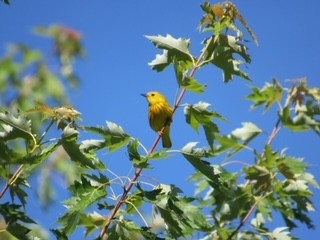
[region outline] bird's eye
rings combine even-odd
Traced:
[[[151,96],[155,96],[154,92],[153,94],[152,92]]]

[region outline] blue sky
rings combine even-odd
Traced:
[[[52,24],[59,24],[79,30],[83,36],[83,40],[87,53],[85,59],[76,62],[76,71],[81,79],[80,89],[69,93],[73,104],[82,114],[83,124],[93,126],[105,124],[106,120],[119,124],[131,135],[138,138],[148,149],[156,138],[155,133],[149,129],[147,117],[147,103],[139,94],[153,90],[163,92],[172,104],[176,96],[177,86],[172,69],[159,73],[152,71],[148,64],[159,52],[143,35],[164,35],[168,33],[176,37],[191,38],[191,51],[197,56],[202,47],[200,43],[206,37],[196,29],[203,12],[200,7],[201,1],[166,0],[160,1],[141,0],[137,1],[64,1],[60,0],[50,1],[22,1],[12,0],[12,6],[1,4],[0,11],[2,18],[0,25],[0,53],[3,53],[7,44],[13,42],[22,42],[34,47],[50,52],[48,40],[32,35],[32,29],[37,26],[48,26]],[[260,110],[249,111],[250,102],[243,100],[250,93],[249,84],[261,87],[275,76],[284,85],[291,86],[284,81],[295,78],[307,77],[309,86],[319,87],[320,71],[319,60],[320,46],[318,42],[320,36],[318,14],[320,2],[316,0],[306,1],[234,1],[259,40],[259,48],[251,40],[248,44],[253,62],[244,69],[253,80],[253,84],[237,78],[229,84],[222,83],[222,72],[218,69],[206,68],[197,73],[196,78],[202,83],[208,85],[208,91],[203,95],[188,94],[182,103],[195,103],[201,100],[211,103],[213,109],[228,119],[230,123],[221,123],[221,130],[226,134],[236,128],[241,126],[241,122],[251,121],[265,131],[254,144],[260,151],[276,120],[275,110],[265,114]],[[313,133],[300,133],[294,134],[284,128],[273,144],[278,151],[288,146],[287,155],[302,157],[312,165],[310,172],[314,174],[319,182],[320,171],[319,158],[320,154],[319,137]],[[154,169],[145,173],[166,184],[173,183],[181,187],[188,195],[193,193],[192,185],[184,183],[194,169],[180,156],[175,156],[170,159],[154,163]],[[199,141],[200,147],[206,144],[203,133],[197,134],[184,122],[183,110],[181,108],[176,114],[172,128],[173,149],[179,149],[190,141]],[[102,154],[102,158],[111,169],[119,174],[127,174],[131,167],[123,152],[118,155]],[[37,220],[46,226],[53,227],[54,210],[43,215],[35,211]],[[319,228],[313,231],[300,227],[294,234],[303,239],[307,234],[311,240],[320,234]],[[320,194],[316,189],[314,201],[316,208],[320,209]],[[317,225],[320,215],[317,211],[311,215]],[[237,159],[252,163],[252,159]],[[32,207],[37,208],[37,202],[28,210],[33,211]]]

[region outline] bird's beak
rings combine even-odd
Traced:
[[[146,97],[147,97],[147,94],[143,93],[141,93],[141,96]]]

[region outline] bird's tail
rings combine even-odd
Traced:
[[[165,130],[165,131],[162,137],[162,146],[165,148],[171,148],[172,145],[170,137],[170,127],[167,127]]]

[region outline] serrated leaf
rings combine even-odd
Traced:
[[[281,159],[277,161],[277,166],[280,172],[288,179],[293,179],[297,177],[297,175],[303,174],[308,166],[303,160],[304,159],[300,159],[289,157],[282,157]]]
[[[81,213],[77,211],[71,211],[73,212],[68,212],[60,218],[58,219],[58,223],[62,224],[63,226],[63,227],[62,231],[58,231],[63,235],[61,236],[69,236],[74,232],[76,228],[79,224]]]
[[[194,65],[190,64],[180,61],[179,61],[174,64],[175,68],[176,77],[179,87],[185,88],[186,90],[191,91],[197,93],[203,93],[205,90],[206,86],[202,85],[192,77],[188,76],[188,72],[193,66]]]
[[[232,136],[243,141],[243,142],[247,143],[250,141],[262,132],[263,131],[254,124],[250,122],[245,122],[241,124],[243,127],[235,129],[232,133],[231,132]]]
[[[103,127],[84,127],[84,129],[90,132],[96,133],[102,136],[105,140],[105,147],[107,147],[108,148],[110,152],[112,152],[116,151],[125,146],[129,143],[131,139],[129,135],[125,133],[121,126],[118,125],[112,122],[107,122],[107,128]]]
[[[13,203],[16,196],[22,204],[24,207],[26,204],[28,195],[25,189],[22,188],[30,188],[30,186],[27,180],[21,176],[15,180],[14,185],[13,183],[10,187],[10,196]]]
[[[21,205],[6,203],[4,203],[0,205],[0,214],[1,216],[4,220],[7,225],[6,227],[6,231],[7,231],[18,239],[25,239],[26,234],[31,230],[28,226],[27,224],[33,224],[36,222],[26,215],[24,210],[22,206]]]
[[[272,184],[272,175],[270,171],[266,168],[262,166],[256,165],[249,167],[244,169],[244,170],[246,174],[246,179],[247,179],[254,182],[253,183],[254,189],[258,192],[265,192],[270,191]]]
[[[160,72],[162,71],[171,64],[172,64],[172,59],[169,59],[168,56],[168,52],[167,50],[163,50],[163,52],[160,56],[160,54],[156,54],[156,58],[149,63],[147,64],[150,66],[152,70],[157,70],[155,71]]]
[[[195,130],[198,132],[199,131],[199,127],[201,124],[205,132],[206,138],[210,146],[211,147],[212,147],[214,142],[215,136],[219,131],[218,127],[214,122],[213,124],[212,119],[216,118],[221,120],[225,120],[222,116],[217,113],[210,110],[207,108],[211,105],[209,103],[201,102],[198,103],[193,105],[187,105],[184,109],[184,113],[186,118],[186,122]]]
[[[230,158],[244,149],[249,143],[251,141],[262,132],[262,130],[252,123],[248,122],[244,122],[246,123],[242,123],[243,127],[235,129],[228,137],[230,141],[235,143],[233,152],[230,152],[228,156]]]
[[[79,211],[80,212],[84,210],[99,200],[107,195],[107,192],[105,188],[106,185],[110,183],[109,182],[106,178],[107,183],[92,184],[86,177],[82,176],[80,181],[75,181],[75,182],[69,189],[75,196],[65,201],[64,204],[68,209],[71,212]]]
[[[260,89],[258,88],[253,87],[252,89],[252,93],[247,96],[247,99],[253,102],[255,103],[251,106],[252,109],[256,108],[261,105],[265,105],[265,111],[269,110],[275,103],[280,102],[281,102],[283,95],[283,89],[279,82],[275,79],[274,78],[272,84],[268,83],[266,83],[264,87]]]
[[[138,150],[140,146],[139,143],[139,141],[135,139],[136,140],[130,141],[131,142],[127,145],[127,149],[129,154],[129,158],[132,162],[136,168],[149,168],[148,158],[140,155],[140,154]]]
[[[319,136],[320,134],[320,121],[315,117],[317,116],[308,116],[305,112],[301,111],[300,111],[295,115],[297,116],[292,117],[292,111],[291,109],[288,105],[287,107],[283,108],[279,113],[280,118],[283,125],[293,131],[306,131],[311,129],[315,131]]]
[[[92,145],[87,142],[83,144],[78,144],[77,141],[78,136],[79,132],[73,128],[72,128],[68,126],[64,129],[63,135],[61,141],[61,143],[64,149],[67,153],[71,159],[73,161],[78,163],[83,167],[93,169],[97,169],[101,170],[105,169],[105,167],[103,163],[98,159],[95,153],[95,151],[92,151]],[[96,144],[95,147],[97,147]],[[104,147],[104,145],[101,146]]]
[[[36,144],[36,139],[33,133],[32,134],[31,123],[32,122],[20,113],[18,113],[16,117],[12,113],[8,112],[0,113],[0,125],[4,131],[5,132],[0,132],[0,137],[6,140],[4,141],[18,138],[22,138],[27,140],[28,141],[32,140],[33,144]]]
[[[193,58],[189,51],[190,40],[181,38],[177,39],[168,34],[169,35],[163,36],[146,36],[146,38],[152,42],[156,47],[164,50],[162,55],[157,55],[155,60],[148,64],[152,67],[152,69],[157,71],[161,71],[166,67],[173,63],[175,61],[189,62],[193,62]]]
[[[272,233],[272,238],[275,240],[290,240],[294,239],[290,236],[290,232],[288,230],[287,232],[288,228],[289,227],[279,227],[275,229]]]
[[[51,229],[49,230],[53,233],[57,240],[68,240],[68,239],[67,235],[62,231],[64,230],[58,229]]]
[[[189,162],[192,166],[200,172],[207,178],[210,185],[214,187],[215,189],[220,190],[219,181],[219,175],[220,171],[219,171],[208,163],[208,162],[202,160],[201,158],[209,156],[208,152],[205,150],[200,148],[196,148],[194,147],[198,144],[194,142],[190,142],[192,143],[189,143],[181,149],[182,154]]]
[[[85,227],[86,229],[85,237],[88,238],[94,231],[98,230],[101,225],[102,227],[103,222],[105,221],[105,217],[94,211],[93,213],[87,214],[81,214],[80,219],[80,225]]]
[[[244,63],[238,59],[236,59],[234,55],[238,55],[242,57],[246,61],[244,62],[250,63],[251,59],[247,52],[247,48],[238,41],[241,41],[234,36],[221,34],[217,36],[213,36],[204,42],[205,46],[203,50],[204,63],[210,63],[222,69],[224,74],[224,82],[228,82],[233,79],[234,74],[235,75],[251,81],[248,75],[244,72],[240,70],[240,66]]]
[[[194,234],[194,230],[201,230],[208,229],[209,225],[204,217],[201,212],[200,208],[191,204],[194,199],[190,198],[179,197],[176,193],[182,191],[179,189],[177,189],[173,186],[168,186],[162,185],[162,196],[160,201],[156,202],[156,213],[161,216],[168,227],[168,230],[173,237],[185,237],[190,236]]]
[[[60,143],[56,143],[48,146],[45,148],[41,149],[41,151],[35,154],[26,156],[21,159],[19,159],[18,163],[24,163],[25,165],[24,172],[26,173],[30,173],[35,169],[42,163],[47,159],[48,159],[53,152],[60,146]]]
[[[160,36],[162,35],[154,36],[147,36],[145,37],[149,40],[158,48],[167,50],[169,52],[173,52],[174,54],[175,55],[180,56],[189,60],[193,60],[191,59],[189,49],[190,41],[189,39],[185,39],[179,38],[177,39],[173,37],[169,34],[165,35],[167,36]]]

